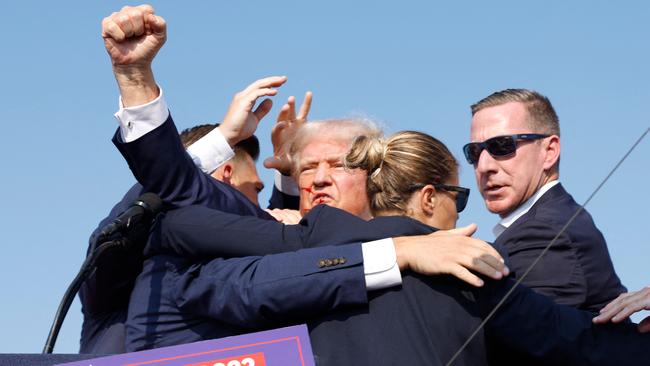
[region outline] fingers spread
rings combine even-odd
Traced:
[[[485,257],[473,260],[476,268],[476,271],[484,275],[496,280],[501,280],[504,276],[503,271],[504,270],[497,265],[498,261],[494,261],[494,258],[489,262],[485,260],[487,258]]]
[[[276,121],[279,123],[283,121],[288,121],[288,117],[290,108],[289,104],[284,104],[278,114]]]
[[[305,93],[305,98],[298,114],[297,119],[302,121],[306,121],[311,107],[313,94],[310,90]]]
[[[247,94],[254,90],[262,88],[278,87],[284,84],[287,80],[287,76],[273,76],[258,80],[254,82],[241,92]]]
[[[470,272],[462,266],[456,266],[451,272],[451,274],[465,282],[466,282],[473,286],[478,287],[482,287],[484,283],[480,278]]]
[[[289,107],[287,118],[288,121],[295,121],[296,117],[295,110],[295,101],[296,101],[294,96],[289,96],[288,99],[287,104]]]
[[[262,101],[255,111],[253,112],[258,120],[259,121],[263,119],[268,113],[271,110],[272,106],[272,101],[269,99],[264,99],[266,100]]]

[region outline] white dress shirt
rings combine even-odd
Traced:
[[[505,217],[500,220],[493,228],[493,234],[495,235],[495,239],[497,238],[518,219],[529,211],[532,206],[550,189],[559,183],[558,179],[549,182],[544,185],[532,196],[525,202]]]

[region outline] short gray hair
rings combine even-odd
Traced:
[[[300,160],[300,154],[306,145],[317,138],[327,141],[336,141],[346,143],[351,147],[355,139],[360,136],[366,136],[371,138],[380,137],[383,133],[376,123],[369,119],[353,118],[342,118],[340,119],[332,119],[309,122],[302,125],[296,134],[289,151],[293,161],[292,174],[297,178],[297,165]]]

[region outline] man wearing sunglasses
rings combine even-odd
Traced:
[[[494,93],[472,105],[471,141],[462,148],[467,161],[473,165],[479,190],[489,211],[499,215],[501,219],[493,230],[496,237],[495,243],[506,247],[511,260],[511,268],[518,278],[528,269],[580,207],[559,183],[560,139],[559,120],[548,98],[536,92],[522,89],[508,89]],[[586,211],[582,211],[574,221],[541,258],[522,282],[526,285],[559,303],[595,313],[626,290],[615,273],[604,238]]]

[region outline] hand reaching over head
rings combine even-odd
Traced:
[[[298,114],[296,114],[296,97],[290,96],[286,104],[284,104],[278,115],[276,122],[272,130],[271,138],[274,151],[273,156],[264,160],[264,167],[271,169],[275,169],[285,175],[290,175],[291,165],[291,160],[288,151],[297,131],[307,120],[312,102],[312,92],[308,91],[305,95],[303,103],[300,108]]]
[[[255,108],[255,104],[259,98],[267,96],[273,96],[277,94],[277,88],[284,84],[287,80],[287,76],[272,76],[255,81],[245,89],[235,94],[227,112],[219,128],[230,145],[233,146],[240,141],[250,137],[254,134],[260,121],[266,116],[271,109],[273,102],[269,99],[265,99]]]

